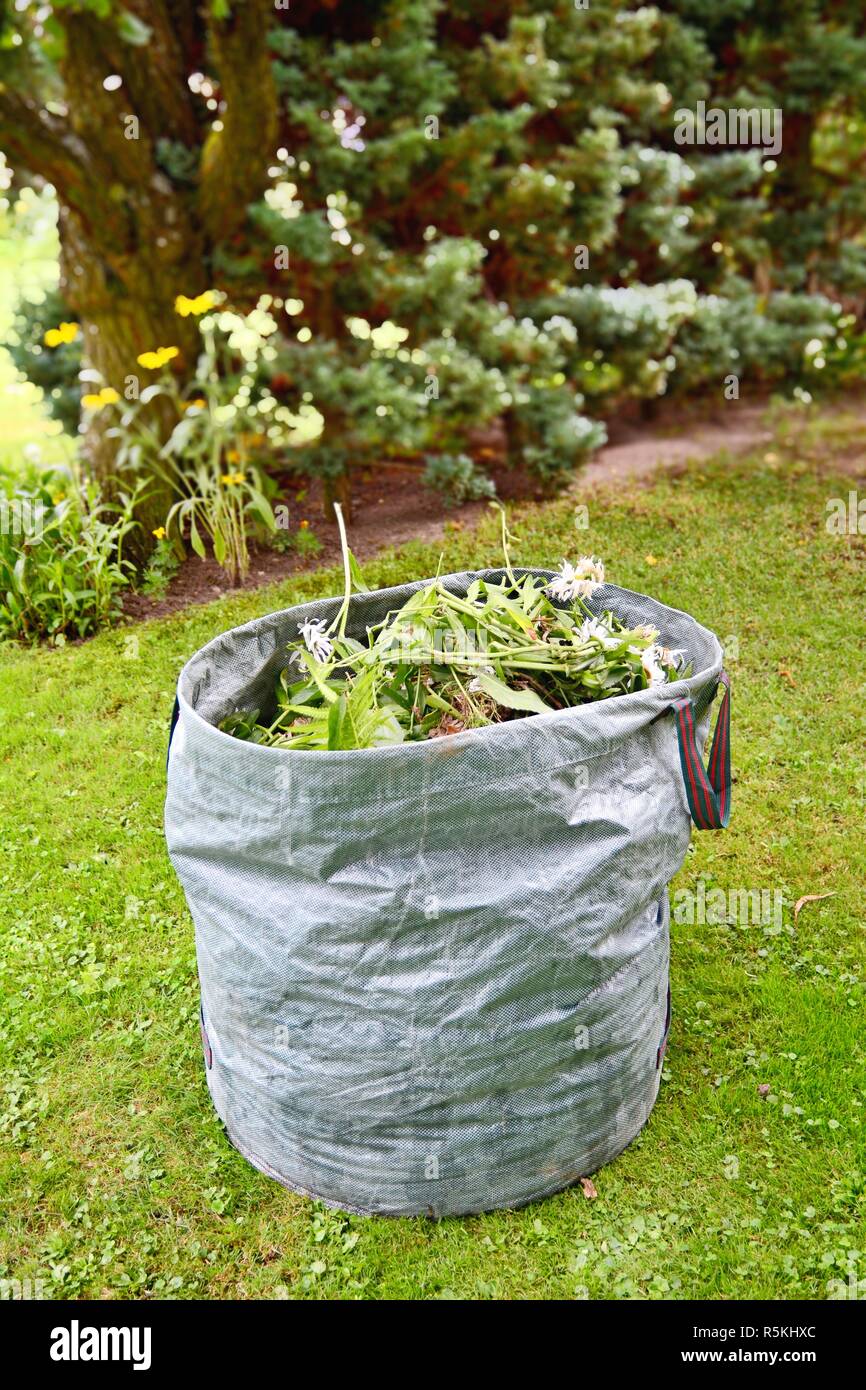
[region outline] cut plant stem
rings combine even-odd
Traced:
[[[343,603],[335,620],[339,622],[338,632],[340,639],[344,638],[352,589],[351,564],[346,529],[341,504],[336,501],[332,503],[338,526],[340,539],[344,572],[344,596]],[[334,626],[333,622],[328,629],[329,633]]]

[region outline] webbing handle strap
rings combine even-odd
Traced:
[[[671,706],[675,718],[682,774],[692,819],[697,829],[722,829],[729,823],[731,804],[730,729],[730,681],[726,671],[721,671],[718,683],[724,687],[724,693],[719,710],[709,758],[708,769],[704,767],[697,748],[695,729],[697,718],[696,703],[687,698],[676,700]]]

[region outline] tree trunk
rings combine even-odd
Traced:
[[[194,372],[199,337],[195,318],[181,318],[173,309],[176,293],[199,292],[201,277],[200,241],[192,228],[178,229],[177,243],[185,249],[180,259],[164,255],[168,246],[142,244],[136,254],[129,256],[122,280],[118,273],[116,247],[102,244],[98,226],[84,227],[77,213],[63,207],[60,219],[61,249],[61,293],[83,327],[85,366],[98,372],[102,383],[115,388],[122,400],[133,400],[156,376],[136,362],[140,353],[160,347],[177,346],[181,353],[171,364],[186,380]],[[132,489],[135,479],[117,476],[116,443],[107,432],[118,421],[115,409],[82,412],[81,429],[85,454],[93,474],[102,482],[108,494]],[[136,513],[142,530],[131,538],[130,552],[140,561],[152,550],[152,530],[163,524],[173,496],[164,481],[153,477]],[[161,437],[166,437],[177,420],[172,405],[159,398],[146,408]],[[99,384],[83,383],[85,393],[99,390]]]
[[[88,6],[58,6],[54,18],[64,32],[59,74],[67,99],[47,107],[26,90],[0,84],[0,145],[13,163],[54,184],[60,206],[62,294],[84,329],[84,362],[127,399],[131,376],[144,388],[154,377],[135,360],[145,351],[174,345],[181,351],[171,366],[188,381],[195,369],[198,337],[196,319],[178,317],[173,306],[178,293],[193,297],[211,286],[212,255],[243,224],[248,204],[265,188],[277,127],[277,97],[266,34],[273,17],[273,0],[248,0],[214,11],[195,0],[126,0],[123,9],[140,21],[147,40],[127,43],[114,19]],[[116,449],[107,432],[115,416],[108,408],[83,416],[84,451],[95,474],[110,487],[116,469]],[[187,82],[206,52],[220,86],[221,123],[210,122]],[[141,546],[148,547],[152,527],[162,523],[169,499],[156,487],[141,512]],[[166,148],[187,150],[195,174],[175,181],[164,171]],[[174,422],[165,402],[154,402],[152,412],[163,438]]]

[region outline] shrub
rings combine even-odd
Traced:
[[[494,498],[496,491],[493,481],[486,477],[470,457],[464,454],[432,456],[428,458],[422,478],[424,485],[442,493],[446,506],[453,506],[468,501]]]

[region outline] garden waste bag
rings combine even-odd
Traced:
[[[718,639],[685,613],[608,584],[588,606],[658,628],[665,646],[684,650],[694,675],[635,693],[420,742],[354,751],[292,751],[237,740],[216,727],[232,711],[271,708],[275,682],[302,621],[335,616],[341,600],[316,601],[268,615],[218,636],[190,659],[179,679],[168,767],[165,835],[195,923],[206,1075],[213,1102],[233,1144],[262,1172],[301,1192],[356,1213],[447,1215],[521,1205],[562,1188],[613,1159],[642,1130],[656,1098],[670,1017],[668,884],[683,862],[692,827],[720,828],[729,815],[728,691]],[[347,631],[359,639],[420,586],[409,584],[352,597]],[[462,595],[475,577],[501,582],[503,570],[447,575],[446,587]],[[713,696],[725,686],[707,771],[702,757]]]

